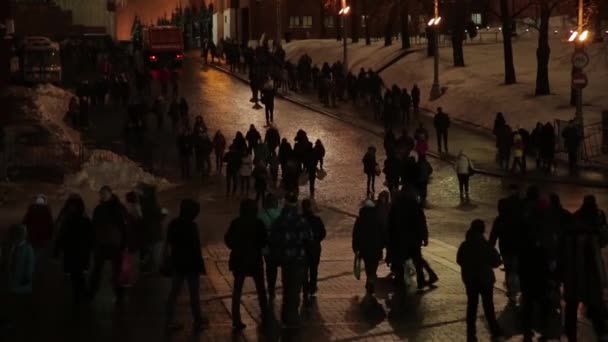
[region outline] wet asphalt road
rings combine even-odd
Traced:
[[[275,122],[280,131],[282,137],[287,137],[292,142],[298,129],[304,129],[311,140],[322,139],[327,151],[325,160],[326,178],[317,182],[316,200],[320,207],[331,208],[354,214],[365,196],[365,177],[363,173],[361,159],[368,146],[373,145],[377,147],[379,164],[384,160],[382,138],[350,125],[283,100],[277,99],[275,106]],[[251,94],[249,87],[240,81],[212,68],[204,68],[193,58],[186,62],[181,76],[180,91],[189,102],[192,115],[202,114],[212,134],[219,128],[230,141],[238,129],[245,134],[250,124],[254,124],[263,136],[265,121],[263,109],[254,109],[249,101]],[[502,197],[507,195],[509,186],[514,181],[480,175],[471,178],[471,204],[461,204],[459,197],[456,176],[451,165],[436,159],[430,159],[434,170],[429,188],[429,206],[427,213],[432,237],[456,246],[462,239],[469,223],[476,218],[486,219],[489,225],[496,214],[496,202]],[[572,210],[577,208],[586,194],[595,194],[601,207],[608,205],[608,190],[568,185],[541,184],[540,189],[546,193],[555,192],[559,194],[565,207]],[[377,181],[376,191],[380,192],[384,180],[382,175]],[[300,191],[303,196],[308,196],[308,186],[303,186]],[[350,230],[334,233],[350,234]],[[522,189],[530,184],[521,183]]]

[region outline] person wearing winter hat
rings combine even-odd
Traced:
[[[44,253],[43,251],[49,246],[53,236],[54,226],[54,222],[50,207],[48,205],[46,196],[42,194],[38,194],[35,198],[33,203],[29,207],[22,221],[22,223],[28,228],[28,239],[33,248],[39,253]]]

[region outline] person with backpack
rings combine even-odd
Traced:
[[[304,291],[303,296],[305,301],[310,301],[312,297],[316,296],[317,290],[318,270],[321,254],[321,242],[326,238],[326,231],[325,226],[321,218],[313,213],[312,206],[312,202],[309,198],[302,201],[302,214],[304,218],[308,223],[312,229],[312,241],[307,269],[307,276],[304,285]]]
[[[273,225],[269,243],[271,254],[281,268],[281,274],[283,289],[283,300],[281,314],[281,320],[286,327],[297,327],[300,323],[299,309],[302,290],[306,280],[306,269],[311,256],[311,249],[314,242],[312,228],[306,219],[298,213],[298,203],[297,194],[288,191],[285,198],[285,205],[279,217]]]
[[[205,267],[202,256],[198,225],[194,222],[200,211],[199,203],[191,199],[185,199],[181,201],[179,216],[168,224],[165,248],[163,253],[166,266],[165,273],[171,276],[172,280],[166,307],[166,328],[170,331],[178,330],[182,328],[175,320],[175,306],[184,282],[187,282],[190,298],[190,306],[194,320],[193,330],[198,333],[208,325],[207,317],[203,317],[200,306],[200,274],[206,274]]]
[[[485,224],[482,220],[477,219],[472,222],[470,227],[466,234],[466,239],[460,246],[457,253],[457,262],[461,269],[461,274],[462,280],[465,286],[467,298],[467,312],[466,316],[467,328],[467,342],[477,342],[477,331],[476,326],[479,298],[481,295],[484,313],[489,326],[492,337],[497,338],[503,335],[496,317],[493,299],[493,289],[495,281],[494,269],[501,265],[500,257],[497,251],[484,238]]]
[[[241,320],[240,309],[243,286],[246,277],[252,277],[254,281],[262,316],[262,324],[267,325],[269,317],[269,311],[264,280],[264,267],[262,255],[262,250],[267,244],[267,232],[263,221],[260,220],[257,215],[257,203],[250,199],[245,199],[241,201],[239,217],[232,221],[224,239],[226,245],[230,250],[229,267],[233,274],[234,278],[234,282],[232,298],[232,326],[235,331],[241,331],[247,327]]]

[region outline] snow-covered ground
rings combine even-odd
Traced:
[[[416,47],[422,49],[407,56],[382,72],[381,76],[387,85],[397,84],[401,87],[411,87],[416,82],[422,90],[421,106],[432,110],[441,105],[452,117],[491,129],[496,112],[502,111],[511,125],[532,128],[537,121],[567,120],[573,118],[574,108],[569,106],[572,45],[563,41],[563,35],[552,35],[551,40],[550,82],[552,95],[534,98],[536,70],[536,55],[537,39],[535,34],[531,31],[514,40],[514,58],[518,84],[505,86],[502,43],[483,45],[464,45],[466,68],[456,68],[452,66],[452,51],[450,47],[440,48],[440,85],[447,88],[445,93],[439,100],[430,101],[428,97],[433,79],[433,59],[426,57],[425,46]],[[590,83],[584,91],[584,115],[586,123],[599,122],[601,110],[608,110],[608,42],[587,47],[592,63],[585,69]],[[349,45],[349,68],[357,72],[360,67],[377,69],[398,54],[399,42],[390,47],[384,48],[381,41],[367,47],[362,43]],[[343,46],[335,40],[310,40],[290,43],[285,46],[288,58],[295,61],[304,52],[308,53],[316,64],[341,59]]]
[[[171,185],[166,179],[155,176],[143,170],[139,165],[128,158],[106,150],[93,150],[87,161],[82,166],[80,171],[74,174],[65,176],[64,186],[71,190],[89,189],[95,191],[99,190],[102,186],[107,185],[113,189],[119,191],[131,191],[137,184],[141,182],[157,186],[160,191],[169,188]]]
[[[80,133],[67,125],[64,118],[68,110],[70,99],[75,95],[71,92],[49,84],[44,84],[34,88],[30,88],[15,86],[8,87],[0,93],[0,97],[9,97],[17,101],[21,104],[20,110],[24,120],[32,120],[37,122],[49,132],[53,138],[54,142],[69,143],[75,150],[81,141]]]

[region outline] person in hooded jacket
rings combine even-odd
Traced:
[[[66,200],[64,216],[58,229],[58,235],[55,247],[55,254],[63,253],[63,268],[65,273],[69,274],[72,286],[73,300],[76,305],[85,299],[86,292],[85,273],[89,268],[92,253],[95,240],[95,236],[91,221],[86,215],[84,202],[79,195],[73,194]]]
[[[321,218],[313,213],[312,207],[312,203],[310,199],[306,199],[301,202],[302,210],[302,215],[312,229],[312,241],[307,269],[307,274],[303,289],[305,294],[303,294],[305,301],[316,295],[317,290],[318,270],[322,250],[321,243],[326,238],[326,231],[325,226]]]
[[[565,314],[565,329],[569,342],[577,342],[577,316],[579,303],[583,303],[586,307],[587,315],[590,320],[597,335],[598,341],[608,341],[605,320],[605,312],[603,296],[603,290],[606,285],[606,277],[601,250],[601,229],[605,229],[606,224],[604,215],[598,207],[594,196],[586,196],[580,209],[574,213],[575,225],[571,226],[565,233],[561,248],[562,252],[560,266],[563,284],[563,296],[566,303]]]
[[[280,134],[278,130],[274,125],[275,124],[271,124],[269,128],[267,129],[265,134],[264,141],[267,145],[268,146],[269,154],[272,155],[277,153],[276,149],[278,148],[281,143],[281,139]]]
[[[190,298],[190,305],[194,321],[194,330],[199,331],[204,328],[207,323],[207,319],[203,317],[200,306],[200,275],[206,273],[201,250],[201,245],[198,226],[194,221],[201,211],[199,203],[191,199],[181,200],[179,217],[170,222],[167,229],[167,233],[164,257],[168,261],[172,276],[171,288],[166,305],[166,326],[168,330],[176,330],[182,327],[175,322],[175,306],[184,282],[187,282]]]
[[[366,294],[373,295],[375,291],[375,283],[377,279],[377,271],[379,263],[383,256],[383,249],[386,243],[386,228],[381,221],[375,204],[371,199],[365,200],[354,225],[352,237],[352,248],[355,255],[363,260],[366,274]]]
[[[461,272],[462,280],[465,286],[467,297],[467,313],[466,317],[467,325],[467,342],[477,342],[477,333],[476,326],[479,297],[481,296],[485,316],[489,326],[492,337],[496,338],[502,335],[501,329],[496,318],[493,299],[493,290],[495,278],[493,269],[501,265],[500,257],[497,251],[484,238],[485,224],[482,220],[477,219],[472,222],[470,227],[466,234],[466,239],[460,246],[457,253],[457,262],[461,268]]]
[[[229,268],[233,272],[234,280],[234,284],[232,298],[232,321],[233,329],[240,331],[247,327],[241,320],[240,310],[241,298],[245,277],[252,277],[254,281],[262,316],[263,323],[267,323],[269,316],[268,305],[264,280],[264,266],[262,256],[262,250],[267,244],[268,238],[264,222],[257,217],[257,203],[251,199],[246,199],[241,202],[240,213],[239,217],[232,221],[224,239],[226,245],[230,250]]]
[[[50,246],[54,231],[54,222],[50,207],[48,205],[46,196],[41,194],[36,196],[35,201],[29,207],[22,221],[22,222],[28,229],[28,241],[38,254],[44,254],[46,249]]]
[[[92,218],[92,222],[95,234],[94,261],[89,283],[90,298],[93,299],[99,290],[103,268],[107,260],[112,263],[112,270],[114,291],[118,305],[123,300],[123,289],[118,284],[118,276],[120,268],[121,251],[125,247],[126,239],[126,209],[120,201],[117,196],[113,194],[110,186],[104,186],[99,190],[100,202],[94,210]]]

